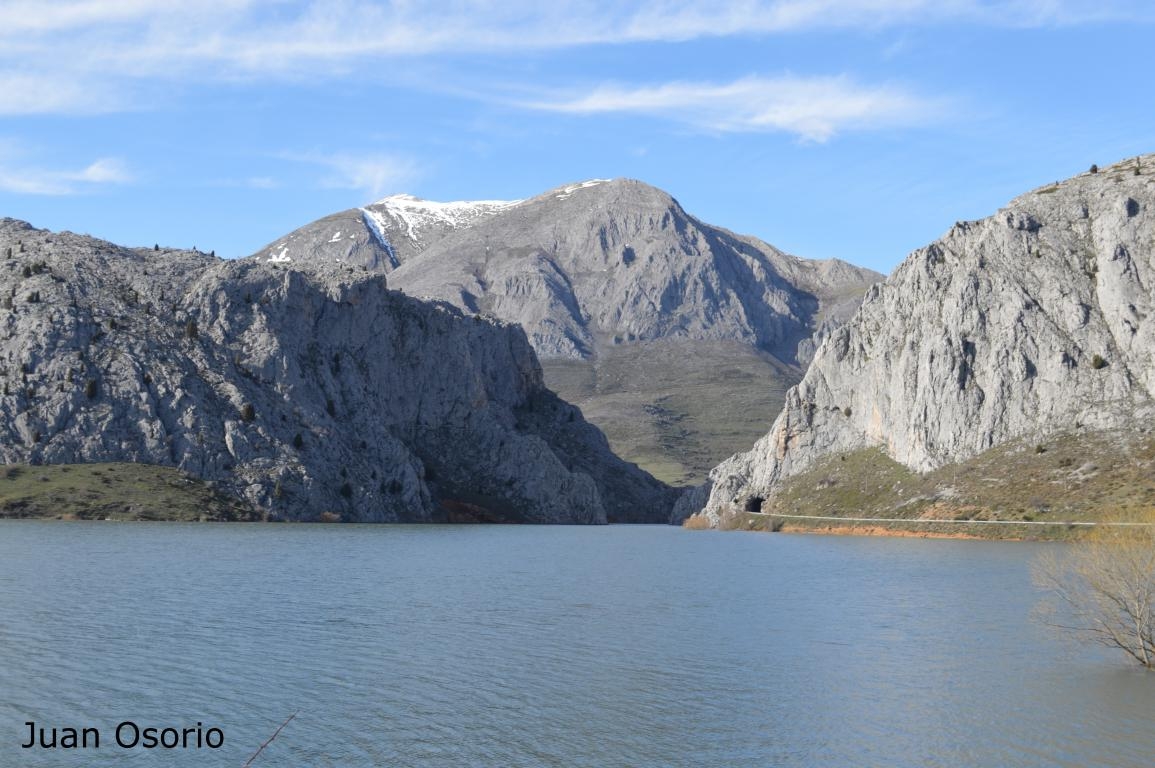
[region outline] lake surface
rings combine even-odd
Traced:
[[[236,768],[294,711],[297,715],[253,766],[556,766],[560,768],[703,766],[1150,766],[1155,763],[1155,677],[1100,649],[1073,645],[1029,617],[1039,596],[1030,583],[1029,562],[1045,544],[696,532],[664,527],[575,527],[224,525],[5,522],[0,525],[0,766],[228,766]],[[143,726],[221,728],[226,743],[218,750],[125,750],[114,745],[113,730],[126,719]],[[28,719],[45,726],[98,727],[102,746],[86,750],[21,750]]]

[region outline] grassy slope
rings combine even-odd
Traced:
[[[238,502],[225,497],[203,481],[190,478],[173,468],[126,463],[67,465],[10,465],[0,469],[0,518],[32,518],[195,521],[202,520],[260,520],[260,514]]]
[[[546,360],[542,362],[547,385],[566,400],[579,406],[585,417],[605,432],[615,453],[641,466],[662,481],[675,485],[701,483],[711,468],[737,451],[746,450],[767,431],[782,406],[786,390],[799,379],[799,372],[742,344],[726,342],[664,341],[611,347],[594,361]]]
[[[991,537],[1052,538],[1068,536],[1072,530],[1064,526],[935,525],[933,520],[993,520],[1078,522],[1130,517],[1155,510],[1155,438],[1150,434],[1116,432],[1093,435],[1058,435],[1040,444],[1019,442],[1002,445],[968,461],[944,467],[923,476],[910,471],[873,449],[833,456],[803,474],[790,478],[776,495],[763,503],[763,512],[805,515],[917,519],[931,522],[897,524],[892,527],[796,520],[741,514],[727,524],[732,528],[826,529],[843,527]]]

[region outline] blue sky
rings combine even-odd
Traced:
[[[1086,169],[1155,150],[1155,105],[1151,48],[1155,3],[1070,0],[778,0],[613,2],[369,2],[365,0],[3,0],[0,4],[0,214],[135,245],[168,244],[241,257],[312,219],[401,191],[436,200],[523,198],[572,181],[621,176],[641,179],[671,192],[692,214],[808,258],[838,257],[888,272],[911,250],[942,234],[956,220],[987,216],[1017,194]]]

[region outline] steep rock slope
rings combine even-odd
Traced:
[[[390,285],[412,295],[446,301],[464,310],[522,325],[543,363],[547,382],[607,432],[615,449],[672,482],[701,481],[706,470],[741,444],[762,434],[813,351],[812,333],[826,334],[855,309],[865,289],[882,275],[835,260],[811,261],[790,256],[761,241],[707,225],[687,213],[669,194],[636,180],[594,180],[555,189],[525,201],[438,204],[397,195],[365,209],[334,215],[280,239],[254,257],[262,261],[284,261],[325,274],[351,269],[390,272]]]
[[[743,342],[789,363],[796,362],[798,344],[812,334],[818,317],[880,277],[843,263],[808,261],[789,256],[753,238],[742,238],[696,220],[665,192],[634,180],[591,181],[554,190],[480,218],[441,237],[396,270],[392,283],[410,294],[429,296],[522,325],[541,358],[589,358],[606,346],[666,339]]]
[[[1155,156],[1146,156],[1032,191],[984,221],[957,223],[942,239],[909,255],[885,283],[871,288],[854,318],[826,338],[768,434],[750,450],[715,467],[707,484],[679,501],[678,516],[701,510],[713,525],[730,512],[757,507],[785,478],[801,473],[824,456],[876,446],[905,467],[923,472],[970,458],[1013,439],[1066,432],[1083,433],[1150,425],[1155,381]]]
[[[0,372],[2,376],[0,457],[4,462],[55,463],[130,461],[175,466],[220,485],[275,516],[308,520],[326,512],[356,521],[428,521],[470,519],[557,522],[655,521],[664,517],[668,489],[611,454],[603,435],[543,385],[541,369],[521,329],[465,315],[452,307],[421,302],[386,289],[384,276],[326,277],[294,271],[277,262],[224,262],[197,252],[125,249],[84,236],[36,230],[21,221],[0,220],[0,298]]]
[[[257,260],[288,265],[295,261],[298,267],[320,272],[341,271],[351,267],[377,272],[390,272],[407,260],[456,229],[468,226],[482,218],[495,214],[521,201],[477,201],[444,203],[422,200],[406,194],[397,194],[363,207],[336,213],[306,225],[273,242],[254,255]]]

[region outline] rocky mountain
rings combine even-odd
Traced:
[[[139,462],[177,467],[214,483],[276,518],[313,519],[321,515],[356,521],[493,520],[580,523],[659,521],[668,513],[669,489],[610,452],[604,436],[544,385],[540,366],[521,328],[464,314],[449,305],[423,302],[387,289],[384,276],[336,264],[325,273],[296,271],[279,259],[226,262],[198,252],[123,248],[85,236],[40,230],[5,218],[0,221],[0,323],[0,431],[0,459],[5,463]]]
[[[715,467],[707,484],[679,501],[679,515],[696,511],[713,525],[738,511],[757,509],[788,480],[826,458],[875,447],[908,469],[924,472],[969,459],[1014,440],[1033,444],[1061,435],[1104,435],[1130,429],[1150,429],[1155,389],[1155,155],[1147,155],[1032,191],[982,221],[959,222],[939,240],[912,253],[883,284],[871,288],[853,319],[824,338],[801,382],[787,394],[786,405],[770,430],[752,449]]]
[[[374,272],[390,272],[432,244],[459,228],[466,227],[480,219],[515,205],[521,201],[479,201],[442,203],[423,200],[404,193],[382,199],[366,207],[339,212],[306,225],[267,246],[255,255],[258,260],[286,264],[295,261],[297,267],[324,273],[343,271],[347,266],[361,267]]]
[[[702,223],[690,215],[668,194],[636,180],[590,180],[550,191],[528,200],[437,203],[399,194],[364,208],[327,216],[276,241],[255,255],[256,260],[324,271],[341,265],[391,273],[391,285],[411,295],[443,300],[474,313],[487,314],[523,326],[540,358],[590,358],[607,346],[666,339],[744,342],[788,363],[797,363],[799,343],[808,339],[825,318],[849,314],[864,289],[882,276],[837,260],[813,261],[790,256],[763,242]]]
[[[390,285],[412,295],[445,301],[468,312],[522,325],[544,365],[547,382],[604,428],[624,455],[652,467],[674,464],[664,476],[673,481],[696,476],[732,450],[732,439],[753,439],[769,422],[814,349],[814,332],[826,333],[853,312],[866,288],[883,276],[836,260],[810,261],[787,255],[762,241],[710,226],[691,216],[669,194],[636,180],[593,180],[556,189],[526,200],[441,204],[398,195],[365,208],[329,216],[276,241],[254,257],[266,263],[287,262],[324,273],[351,266],[390,274]],[[700,408],[702,403],[736,403],[735,418]],[[731,379],[716,373],[735,367]]]

